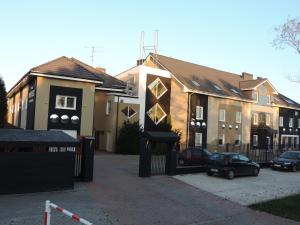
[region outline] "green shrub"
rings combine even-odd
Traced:
[[[131,123],[128,121],[124,121],[123,125],[120,129],[118,133],[118,135],[116,143],[116,152],[120,154],[139,154],[139,142],[142,131],[141,126],[140,126],[138,121],[136,122]]]
[[[4,81],[1,76],[0,79],[0,128],[3,128],[7,121],[6,122],[7,112],[7,103],[6,90]]]

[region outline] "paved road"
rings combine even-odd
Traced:
[[[182,175],[174,176],[178,179],[184,182],[200,189],[205,190],[209,192],[238,203],[243,205],[247,205],[262,201],[286,196],[294,194],[300,193],[300,171],[295,173],[283,171],[273,171],[270,169],[261,169],[260,173],[258,177],[239,177],[232,180],[229,180],[225,178],[217,177],[210,177],[203,173],[196,174]]]
[[[95,162],[95,182],[86,185],[92,197],[99,207],[116,218],[122,225],[198,225],[203,224],[226,225],[242,225],[296,224],[300,224],[295,222],[264,213],[254,211],[243,206],[221,198],[205,191],[201,190],[168,176],[157,176],[149,178],[141,178],[137,177],[138,159],[134,156],[106,155],[97,155]]]
[[[227,225],[265,225],[300,224],[289,220],[277,217],[264,213],[256,212],[237,204],[191,186],[171,177],[165,176],[157,176],[150,178],[140,178],[137,176],[138,158],[134,156],[106,155],[102,154],[95,157],[95,171],[93,183],[77,183],[75,189],[70,191],[39,193],[20,195],[10,195],[0,196],[0,225],[39,225],[43,224],[44,201],[48,199],[78,214],[96,224],[103,225],[198,225],[202,224]],[[66,218],[61,217],[59,214],[55,214],[52,225],[59,225],[76,224],[67,222]]]

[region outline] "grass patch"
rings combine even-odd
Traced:
[[[257,210],[262,211],[278,216],[290,219],[297,221],[300,221],[300,194],[296,194],[298,195],[294,195],[278,199],[268,201],[251,205],[250,204],[250,208]]]

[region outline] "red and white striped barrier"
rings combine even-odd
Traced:
[[[70,212],[69,211],[62,208],[53,203],[52,203],[48,200],[47,199],[45,206],[44,224],[45,225],[51,225],[51,207],[59,212],[63,213],[64,215],[68,216],[72,219],[81,223],[85,225],[92,225],[94,224],[90,222],[82,218],[81,218],[77,215]]]

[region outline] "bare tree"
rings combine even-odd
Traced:
[[[299,18],[295,18],[293,19],[289,19],[282,25],[274,29],[277,33],[276,37],[273,41],[273,46],[277,48],[282,48],[289,47],[295,50],[297,54],[300,54],[300,22]],[[285,77],[290,81],[293,82],[300,83],[300,76],[295,76],[289,75]]]
[[[293,48],[299,55],[300,53],[300,21],[298,18],[290,19],[289,19],[282,25],[274,29],[277,33],[277,37],[273,40],[273,45],[274,47],[283,48],[288,46],[289,47]]]

